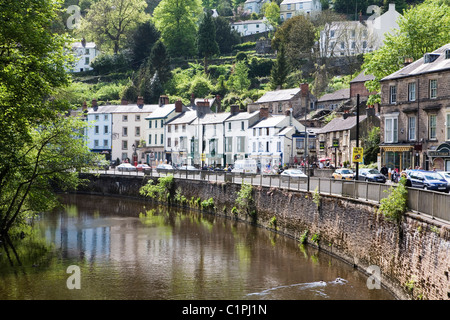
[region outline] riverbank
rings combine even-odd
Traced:
[[[174,188],[181,191],[186,199],[213,199],[216,213],[258,225],[295,239],[301,239],[306,233],[306,240],[310,245],[315,246],[345,261],[367,275],[374,270],[380,270],[381,284],[388,289],[399,299],[412,299],[448,300],[450,296],[449,287],[450,235],[449,226],[408,212],[399,224],[385,220],[383,216],[377,213],[377,205],[347,198],[323,195],[314,198],[312,193],[275,188],[255,187],[252,192],[256,215],[252,215],[233,211],[241,185],[237,184],[176,179]],[[151,178],[101,175],[90,177],[90,183],[78,191],[91,193],[139,197],[139,189]]]

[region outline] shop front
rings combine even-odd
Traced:
[[[437,150],[428,150],[427,152],[429,159],[430,157],[431,165],[432,169],[435,169],[439,171],[450,171],[450,144],[448,143],[442,143],[435,149]]]
[[[385,166],[388,168],[401,170],[411,169],[415,167],[417,161],[414,156],[414,145],[391,145],[387,146],[380,145],[381,161],[381,166]]]

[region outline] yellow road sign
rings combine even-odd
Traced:
[[[363,148],[361,147],[353,147],[352,158],[352,162],[356,162],[361,163],[363,162]]]

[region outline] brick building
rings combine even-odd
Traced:
[[[381,143],[380,148],[382,165],[402,170],[411,167],[419,166],[426,169],[450,170],[450,115],[450,43],[430,53],[427,53],[420,59],[407,65],[400,70],[386,77],[381,80]]]

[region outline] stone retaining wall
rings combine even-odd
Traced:
[[[366,274],[369,266],[380,267],[382,284],[400,299],[419,298],[434,300],[441,299],[450,300],[450,225],[410,213],[406,214],[400,225],[387,221],[381,214],[377,214],[378,206],[356,200],[325,195],[320,195],[319,206],[313,201],[312,193],[262,187],[254,187],[253,192],[257,212],[255,217],[245,214],[233,215],[232,209],[241,186],[233,184],[180,179],[175,181],[175,186],[187,199],[196,198],[203,200],[213,198],[217,214],[223,215],[256,224],[292,238],[299,239],[304,232],[308,230],[308,243],[319,248],[351,264]],[[99,194],[117,194],[125,196],[139,196],[138,189],[147,182],[149,178],[120,176],[109,176],[103,175],[98,177],[90,177],[90,183],[79,190]],[[316,242],[310,241],[313,234],[318,235],[320,240]],[[276,220],[276,231],[273,224],[274,216]]]

